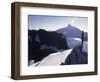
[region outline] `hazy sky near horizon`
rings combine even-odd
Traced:
[[[58,29],[63,28],[68,26],[68,24],[70,24],[80,29],[80,30],[87,31],[88,31],[88,18],[86,17],[79,17],[65,16],[47,16],[43,15],[45,16],[41,15],[29,15],[28,18],[28,29],[30,30],[34,29],[35,30],[44,29],[48,31],[54,31]]]

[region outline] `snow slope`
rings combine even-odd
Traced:
[[[61,52],[54,53],[49,55],[42,60],[38,62],[33,64],[34,65],[30,65],[31,67],[36,66],[55,66],[59,65],[63,62],[64,62],[66,58],[70,53],[72,50],[73,49],[68,49],[70,50],[66,50]]]

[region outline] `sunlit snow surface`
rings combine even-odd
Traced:
[[[64,62],[65,60],[72,50],[73,49],[68,49],[70,50],[66,50],[61,52],[53,53],[49,55],[42,60],[36,63],[34,63],[31,65],[30,66],[30,67],[37,66],[57,66]]]

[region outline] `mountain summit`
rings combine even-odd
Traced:
[[[76,27],[71,25],[72,24],[68,24],[68,26],[60,29],[56,30],[57,33],[61,33],[67,36],[67,38],[81,38],[82,36],[81,37],[82,31]]]

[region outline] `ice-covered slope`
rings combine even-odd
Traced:
[[[63,62],[65,61],[65,60],[72,50],[73,49],[68,49],[70,50],[66,50],[61,52],[54,53],[49,55],[39,62],[36,63],[30,66],[55,66],[59,65]]]

